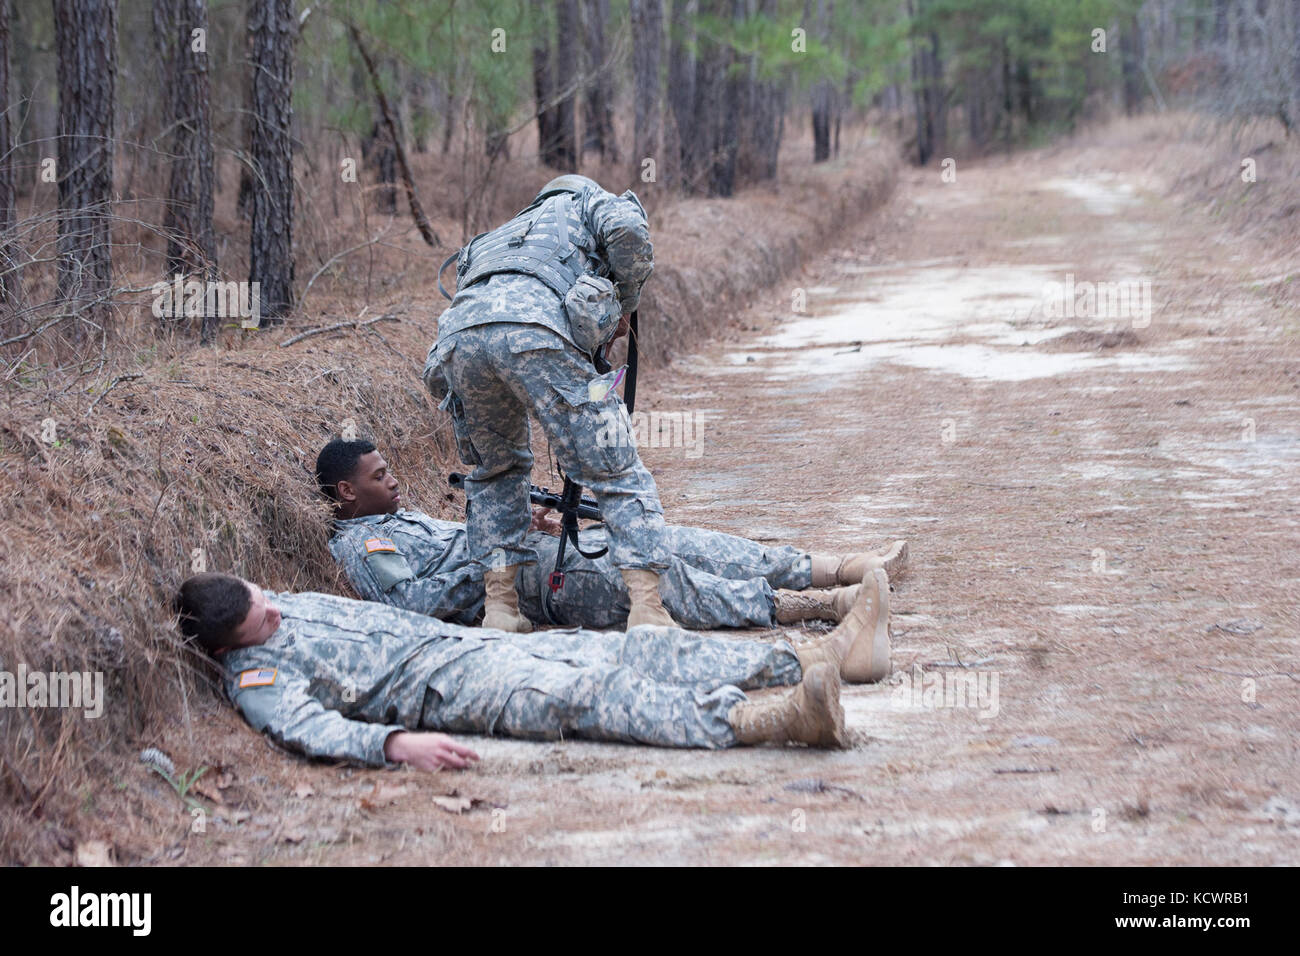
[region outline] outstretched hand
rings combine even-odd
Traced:
[[[384,746],[385,757],[390,761],[410,764],[414,768],[427,771],[437,771],[445,768],[464,769],[480,759],[476,752],[466,746],[457,743],[445,734],[429,732],[396,732],[388,736]]]
[[[562,526],[558,519],[550,517],[552,508],[539,506],[532,509],[532,517],[529,530],[536,531],[555,536],[562,535]]]

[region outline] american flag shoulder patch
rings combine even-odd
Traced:
[[[239,688],[243,688],[265,686],[269,686],[274,684],[278,671],[274,669],[254,669],[242,672],[239,676]]]
[[[390,539],[382,538],[371,538],[364,542],[365,549],[368,554],[379,552],[396,552],[396,547]]]

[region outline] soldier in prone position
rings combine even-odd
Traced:
[[[878,679],[889,671],[888,584],[883,571],[876,570],[843,623],[828,635],[800,646],[708,638],[670,627],[640,626],[626,632],[542,631],[524,638],[513,632],[462,627],[392,607],[318,593],[271,593],[232,575],[203,572],[184,581],[176,598],[179,626],[222,664],[228,696],[250,724],[279,743],[306,755],[351,760],[374,767],[406,762],[420,769],[463,768],[477,756],[444,733],[488,734],[544,740],[572,737],[673,747],[719,748],[766,742],[798,742],[819,747],[846,746],[839,682]],[[746,698],[745,689],[797,685],[793,693],[759,702]]]
[[[396,477],[371,441],[334,438],[320,451],[315,470],[320,489],[335,503],[335,531],[329,543],[331,552],[360,597],[466,625],[475,624],[484,606],[483,572],[470,560],[465,525],[404,508]],[[900,540],[884,552],[832,557],[807,554],[791,547],[770,548],[745,538],[698,528],[666,526],[669,566],[659,581],[663,601],[673,618],[687,628],[702,630],[737,627],[768,627],[814,619],[839,622],[853,603],[864,575],[883,567],[892,582],[904,571],[907,554],[906,543]],[[552,609],[560,624],[602,629],[625,627],[631,603],[627,589],[608,555],[590,561],[571,549],[566,553],[564,586],[553,596]],[[535,509],[532,527],[524,542],[541,560],[520,568],[515,582],[523,615],[534,624],[546,625],[543,598],[556,557],[558,522],[546,518],[545,509]],[[598,549],[606,542],[602,530],[584,531],[585,544]]]
[[[655,484],[635,449],[628,415],[614,389],[622,370],[597,376],[593,359],[600,348],[627,330],[627,321],[653,268],[653,250],[644,209],[631,191],[616,197],[585,176],[569,175],[552,180],[511,222],[477,237],[460,252],[454,301],[439,319],[439,337],[429,353],[423,377],[428,390],[452,416],[462,461],[475,468],[464,484],[471,506],[466,520],[471,557],[485,572],[486,626],[516,631],[532,630],[529,621],[518,612],[516,568],[537,561],[525,538],[529,528],[528,486],[533,459],[529,443],[529,414],[539,421],[565,475],[589,489],[600,505],[607,529],[611,564],[620,570],[631,598],[629,624],[675,624],[660,600],[659,574],[669,567],[663,512]]]

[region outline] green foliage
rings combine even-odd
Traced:
[[[404,83],[427,91],[434,84],[447,95],[464,96],[480,129],[503,127],[529,98],[531,25],[526,0],[331,0],[309,19],[300,43],[311,55],[305,58],[300,49],[299,62],[316,64],[307,76],[300,75],[295,84],[295,108],[309,115],[319,115],[325,125],[362,137],[369,133],[377,116],[371,82],[347,27],[355,25],[374,60],[381,85],[392,103],[399,101]],[[425,111],[414,111],[407,135],[421,136],[429,131],[433,118]],[[504,30],[505,52],[493,51],[494,30]]]

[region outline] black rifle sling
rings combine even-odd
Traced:
[[[583,550],[579,544],[577,512],[583,489],[566,475],[559,509],[561,513],[561,532],[554,569],[549,578],[548,587],[543,593],[542,607],[550,624],[560,626],[566,623],[560,621],[554,611],[552,602],[554,594],[563,588],[565,575],[563,569],[567,546],[570,541],[577,552],[589,560],[597,559],[608,553],[608,546],[590,553]],[[634,410],[638,365],[638,312],[634,310],[630,318],[630,330],[627,356],[628,360],[628,371],[624,391],[624,403],[630,412]],[[597,371],[604,375],[611,368],[603,349],[594,358],[593,363]]]

